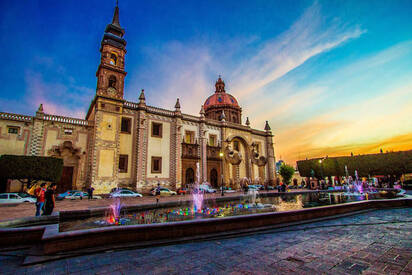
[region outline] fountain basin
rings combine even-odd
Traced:
[[[60,229],[61,223],[70,220],[104,213],[104,209],[92,209],[85,211],[65,211],[59,213],[60,223],[50,225],[20,228],[14,228],[0,229],[0,245],[7,246],[32,243],[40,248],[39,255],[54,255],[65,252],[86,249],[109,249],[110,247],[147,245],[159,243],[163,243],[225,235],[266,229],[287,226],[292,224],[309,222],[318,219],[323,219],[364,210],[392,207],[412,207],[412,199],[406,198],[371,200],[309,208],[298,210],[279,212],[271,212],[237,216],[202,219],[197,219],[175,222],[104,227],[63,232]],[[182,202],[169,202],[156,207],[182,205],[190,202],[184,201]],[[143,209],[141,208],[151,209],[154,205],[141,205],[127,208]],[[234,200],[226,197],[221,200]]]

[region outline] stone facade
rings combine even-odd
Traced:
[[[41,105],[33,117],[14,114],[0,113],[0,154],[51,156],[63,158],[65,168],[67,189],[82,189],[93,185],[96,193],[106,193],[115,187],[128,187],[145,193],[158,184],[174,189],[193,183],[199,174],[199,182],[207,181],[216,187],[222,186],[222,179],[225,186],[238,187],[242,178],[247,178],[267,184],[272,184],[275,176],[275,162],[272,133],[268,125],[262,130],[251,129],[247,119],[246,125],[241,124],[241,109],[233,96],[226,93],[223,82],[220,77],[216,84],[216,94],[206,99],[207,109],[202,106],[199,116],[195,116],[181,113],[179,99],[176,103],[173,111],[146,105],[145,95],[143,89],[137,103],[124,100],[124,93],[126,42],[123,38],[124,30],[120,27],[118,6],[116,8],[112,23],[107,25],[101,44],[101,60],[96,74],[97,80],[96,94],[84,120],[55,115],[45,114]]]

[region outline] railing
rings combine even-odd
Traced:
[[[0,112],[0,119],[9,120],[21,121],[26,122],[30,122],[32,121],[32,117],[31,116],[16,114]]]
[[[124,104],[124,106],[129,108],[136,109],[138,108],[138,103],[127,101],[125,101]]]
[[[198,122],[200,120],[199,117],[192,115],[186,114],[182,114],[184,120],[188,120]]]
[[[94,124],[90,121],[89,121],[81,119],[67,117],[54,115],[47,114],[43,114],[40,118],[49,121],[58,122],[72,124],[86,126],[91,126]]]
[[[156,107],[151,106],[147,106],[147,111],[152,113],[164,115],[169,116],[173,116],[175,115],[174,111],[172,111]]]
[[[215,146],[209,146],[208,144],[207,149],[207,159],[214,160],[221,160],[220,154],[221,150],[221,147]]]
[[[200,157],[198,153],[199,145],[197,144],[182,143],[182,158],[197,159],[201,158]]]

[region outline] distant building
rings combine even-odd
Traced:
[[[0,154],[51,156],[62,158],[64,162],[63,176],[59,185],[59,191],[71,189],[82,189],[92,185],[98,193],[108,192],[111,188],[119,186],[135,188],[140,191],[146,191],[159,183],[164,186],[174,189],[195,182],[198,162],[200,182],[207,181],[216,187],[221,186],[222,172],[225,186],[234,186],[244,177],[255,179],[260,178],[262,182],[272,183],[275,175],[273,135],[267,121],[263,131],[250,128],[249,118],[242,126],[242,110],[234,96],[226,92],[223,80],[219,77],[215,84],[215,92],[201,105],[199,117],[181,113],[181,106],[178,98],[173,111],[146,105],[144,90],[141,91],[138,102],[128,102],[124,98],[126,42],[123,36],[125,32],[119,22],[119,10],[116,6],[112,22],[106,26],[100,49],[101,59],[96,72],[97,82],[96,94],[93,99],[84,120],[45,113],[41,104],[34,117],[0,112]]]

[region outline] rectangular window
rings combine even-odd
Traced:
[[[72,135],[73,131],[72,129],[64,129],[64,134],[67,135]]]
[[[257,153],[260,153],[260,145],[258,142],[256,145],[256,149]]]
[[[121,126],[121,133],[129,133],[130,135],[131,131],[131,118],[126,118],[122,117]]]
[[[216,135],[209,135],[209,146],[216,146]]]
[[[152,157],[151,173],[161,173],[162,167],[162,158],[160,157]]]
[[[9,126],[8,129],[8,133],[14,134],[18,134],[19,132],[19,127],[17,127]]]
[[[128,161],[128,155],[120,155],[119,158],[119,172],[122,173],[127,173]]]
[[[195,134],[193,131],[185,131],[185,143],[192,144],[194,144]]]
[[[159,123],[152,122],[152,137],[162,137],[162,125],[163,124]]]
[[[234,150],[239,151],[239,142],[238,141],[234,141],[233,145],[234,143]]]

